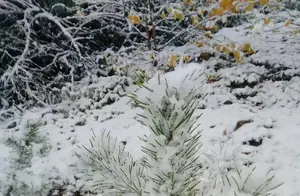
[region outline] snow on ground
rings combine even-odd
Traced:
[[[258,178],[264,178],[267,171],[272,170],[276,175],[276,181],[285,183],[274,191],[280,196],[300,196],[300,152],[298,145],[300,134],[299,102],[300,98],[300,59],[298,48],[299,42],[293,42],[293,39],[286,39],[286,34],[271,37],[267,33],[262,36],[251,37],[247,38],[258,52],[248,58],[245,63],[237,66],[220,68],[216,71],[214,66],[216,59],[200,63],[193,63],[179,67],[176,71],[168,73],[164,76],[172,85],[177,86],[181,85],[183,92],[195,86],[200,95],[207,94],[199,106],[198,113],[204,113],[200,119],[202,134],[202,151],[215,156],[217,161],[213,163],[217,168],[228,162],[235,161],[255,165],[258,171],[256,174]],[[140,110],[131,107],[129,97],[118,97],[113,104],[99,107],[96,101],[85,97],[72,102],[67,102],[47,108],[35,108],[26,112],[22,118],[16,119],[18,123],[12,128],[6,128],[13,122],[0,123],[1,134],[0,139],[0,196],[12,184],[19,185],[12,180],[13,176],[37,191],[48,182],[54,182],[61,185],[69,184],[68,190],[78,189],[86,183],[79,178],[77,168],[80,162],[74,153],[80,150],[77,146],[88,145],[94,131],[97,136],[105,130],[111,131],[112,136],[118,137],[119,142],[126,142],[126,148],[137,160],[143,155],[140,149],[142,142],[139,138],[150,131],[134,120]],[[42,156],[37,152],[41,149],[38,143],[33,146],[32,151],[34,156],[27,160],[29,164],[16,170],[19,153],[13,146],[7,144],[7,140],[11,139],[20,140],[24,137],[25,128],[27,121],[43,123],[37,132],[45,137],[50,148],[46,156]],[[246,40],[248,30],[244,28],[225,29],[218,33],[219,37],[226,36],[233,41],[241,41]],[[201,75],[202,72],[209,73],[216,73],[221,79],[213,83],[206,83],[205,74]],[[192,82],[180,84],[187,74],[192,74]],[[148,86],[156,88],[157,78],[153,77]],[[144,97],[146,92],[142,90],[138,94]],[[181,52],[190,48],[176,48]]]

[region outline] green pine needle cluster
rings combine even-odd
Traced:
[[[32,159],[36,156],[40,156],[41,157],[46,156],[50,149],[50,146],[47,141],[46,137],[42,136],[40,132],[40,129],[42,125],[40,122],[28,122],[26,126],[25,125],[25,130],[24,135],[20,138],[15,138],[11,137],[7,139],[7,145],[11,147],[16,150],[17,154],[16,158],[11,164],[14,168],[13,172],[10,177],[11,185],[7,191],[6,190],[6,195],[18,195],[22,196],[31,195],[44,195],[41,193],[45,190],[34,190],[27,184],[23,182],[19,182],[18,174],[30,176],[30,172],[27,172],[26,169],[31,167],[31,163]],[[40,148],[37,152],[35,148]],[[45,181],[45,186],[47,184]]]
[[[131,154],[125,151],[125,146],[118,143],[116,139],[111,136],[109,132],[104,131],[100,137],[96,137],[95,133],[90,140],[90,147],[82,146],[82,148],[87,152],[83,154],[79,153],[75,153],[77,157],[92,166],[92,173],[100,172],[103,178],[100,180],[96,180],[92,187],[93,189],[100,190],[104,189],[108,193],[125,194],[132,193],[136,195],[142,195],[142,185],[145,182],[142,182],[144,174],[144,169],[133,161]]]
[[[242,170],[236,169],[234,173],[234,174],[238,174],[234,176],[233,175],[229,176],[226,175],[222,180],[223,186],[227,186],[235,188],[238,191],[234,191],[234,196],[238,196],[238,193],[247,193],[246,189],[249,182],[250,177],[252,176],[257,167],[253,167],[253,168],[248,174],[244,176],[242,172]],[[273,186],[270,186],[275,177],[273,174],[272,176],[268,178],[257,187],[256,187],[254,191],[250,192],[249,194],[253,196],[270,196],[272,191],[284,184],[280,183]],[[267,175],[268,177],[268,172]]]

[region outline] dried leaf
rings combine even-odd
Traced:
[[[221,0],[220,3],[220,8],[225,9],[223,10],[234,11],[234,5],[233,4],[234,0]]]
[[[212,33],[210,31],[206,31],[204,34],[204,36],[208,37],[208,38],[212,39],[213,37]]]
[[[259,0],[260,6],[264,6],[264,5],[268,4],[269,0]]]
[[[197,25],[199,24],[199,18],[196,14],[195,16],[192,16],[192,25],[196,26]]]
[[[252,48],[250,43],[246,43],[240,47],[240,51],[241,51],[245,53],[250,55],[255,53],[255,52]]]
[[[284,26],[287,27],[291,24],[292,20],[291,22],[291,19],[289,19],[285,21]]]
[[[149,60],[152,60],[153,58],[153,54],[149,54],[148,57]]]
[[[174,55],[171,55],[170,60],[169,66],[171,67],[175,67],[178,59],[178,57]]]
[[[264,24],[267,25],[270,23],[271,19],[269,18],[265,18],[264,20]]]
[[[207,29],[214,33],[217,32],[218,28],[216,25],[213,25],[207,28]]]
[[[174,15],[173,14],[174,19],[181,20],[185,19],[184,18],[184,16],[182,12],[178,10],[175,10]]]
[[[161,16],[163,19],[164,20],[165,20],[167,16],[166,16],[165,12],[162,12]]]
[[[232,49],[226,46],[220,45],[218,45],[214,48],[219,52],[224,53],[228,53],[232,52]]]
[[[190,61],[190,57],[188,56],[184,56],[183,61],[184,63],[188,63]]]
[[[213,8],[211,12],[209,13],[209,17],[218,16],[220,16],[224,14],[224,9],[220,7],[221,8]]]
[[[199,25],[199,29],[202,31],[204,31],[206,29],[204,25]]]
[[[223,53],[224,50],[224,46],[220,45],[217,45],[215,48],[217,51]]]
[[[195,26],[199,24],[199,18],[196,14],[196,16],[192,16],[192,25],[194,25]]]
[[[198,47],[202,47],[206,44],[203,42],[198,42],[197,45]]]
[[[242,61],[242,57],[239,51],[234,51],[233,54],[236,61],[236,62],[241,63]]]
[[[185,5],[190,6],[191,4],[191,0],[184,0]]]
[[[141,21],[138,15],[129,15],[128,17],[131,22],[132,23],[137,25],[141,24]]]
[[[253,2],[248,2],[248,6],[246,7],[245,11],[252,11],[254,7],[255,3]]]

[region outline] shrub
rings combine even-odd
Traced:
[[[51,186],[49,182],[42,182],[38,185],[34,183],[36,179],[32,177],[32,169],[31,167],[33,159],[37,157],[41,158],[47,155],[51,148],[47,137],[42,134],[39,129],[43,125],[39,122],[28,122],[25,128],[24,134],[18,136],[14,135],[7,138],[7,145],[11,147],[16,150],[16,155],[12,154],[12,161],[10,164],[10,169],[7,173],[8,177],[7,181],[0,186],[0,190],[3,190],[3,195],[17,195],[21,196],[34,195],[46,195],[45,190]],[[40,189],[43,188],[43,190]]]
[[[171,45],[177,46],[184,45],[189,41],[207,37],[212,39],[214,33],[225,26],[233,26],[246,19],[248,15],[253,15],[255,6],[265,8],[272,5],[270,0],[247,0],[236,3],[231,0],[223,0],[219,3],[214,1],[177,0],[167,1],[150,0],[144,1],[140,0],[130,1],[99,1],[87,0],[83,3],[73,7],[71,0],[35,1],[4,0],[0,5],[0,35],[1,39],[0,46],[0,95],[1,99],[0,108],[21,104],[30,107],[37,104],[42,105],[57,103],[62,100],[61,89],[70,84],[72,91],[78,81],[85,77],[90,77],[99,67],[95,57],[104,51],[110,49],[114,51],[124,50],[132,55],[136,51],[150,51],[152,55],[151,62],[154,66],[158,64],[156,53]],[[230,52],[238,62],[242,62],[242,56],[239,51]],[[174,70],[174,66],[164,69],[168,71]],[[174,58],[170,56],[173,66]]]
[[[167,83],[161,82],[158,76],[160,86],[154,89],[148,87],[144,87],[145,92],[149,91],[149,95],[142,98],[137,95],[131,95],[134,105],[143,109],[143,114],[139,114],[137,120],[152,132],[148,135],[141,139],[144,143],[141,149],[145,156],[140,160],[135,161],[130,153],[125,151],[125,146],[118,143],[109,133],[105,132],[98,138],[95,134],[90,141],[90,147],[83,146],[84,152],[77,153],[77,156],[88,164],[86,168],[92,168],[92,171],[85,171],[85,175],[88,176],[95,191],[102,192],[106,195],[111,194],[115,195],[142,196],[148,195],[153,196],[157,195],[170,196],[222,195],[267,195],[278,186],[269,187],[274,176],[258,185],[249,179],[253,172],[248,175],[244,175],[239,169],[225,168],[228,172],[224,174],[212,175],[210,173],[217,173],[211,165],[207,163],[206,158],[201,155],[201,134],[196,123],[200,116],[195,115],[197,104],[195,93],[189,90],[183,92]]]

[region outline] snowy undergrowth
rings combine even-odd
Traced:
[[[158,75],[149,81],[147,85],[150,89],[154,89],[159,95],[152,93],[147,88],[136,92],[142,102],[147,101],[146,97],[151,96],[151,100],[156,103],[162,98],[162,92],[166,86],[165,77],[168,81],[168,85],[177,87],[182,93],[182,98],[189,94],[194,87],[204,94],[209,93],[200,100],[199,112],[204,114],[199,120],[201,124],[198,128],[203,130],[201,139],[203,152],[212,156],[206,159],[207,165],[211,165],[211,169],[202,180],[209,187],[206,183],[213,182],[209,177],[223,175],[228,167],[234,168],[238,165],[251,162],[258,169],[251,175],[255,182],[263,183],[269,178],[264,175],[271,169],[275,170],[269,174],[278,173],[285,178],[281,180],[288,184],[283,187],[291,187],[298,181],[293,181],[288,174],[293,170],[285,165],[289,162],[293,162],[297,156],[292,157],[286,154],[296,155],[297,151],[294,146],[288,144],[289,138],[285,141],[280,138],[285,127],[292,126],[284,138],[288,136],[297,138],[296,129],[297,120],[296,115],[297,108],[288,112],[290,116],[289,124],[285,124],[284,116],[287,110],[283,108],[280,115],[276,114],[277,106],[264,110],[245,104],[236,102],[229,106],[217,101],[219,94],[214,84],[203,84],[205,76],[202,72],[207,68],[197,64],[191,64],[172,72],[168,73],[161,77],[161,85],[158,86]],[[150,133],[145,127],[136,123],[133,119],[141,110],[137,108],[131,110],[128,98],[122,98],[110,106],[106,106],[99,110],[92,106],[93,102],[86,98],[76,101],[78,104],[62,104],[53,108],[37,109],[27,113],[21,122],[31,119],[40,119],[45,122],[42,129],[50,140],[51,150],[48,155],[42,159],[35,159],[30,166],[31,171],[35,171],[27,178],[37,181],[53,181],[57,187],[65,187],[63,191],[71,193],[83,189],[83,191],[91,189],[92,181],[86,182],[82,173],[78,173],[78,168],[84,168],[74,155],[74,151],[78,152],[78,145],[89,145],[89,140],[93,135],[91,129],[100,137],[103,129],[111,130],[111,137],[118,137],[118,143],[125,144],[125,150],[131,153],[134,161],[139,160],[144,156],[140,149],[144,142],[137,138]],[[263,137],[263,145],[257,147],[249,145],[242,145],[243,143]],[[25,131],[20,125],[6,131],[11,134],[21,133]],[[245,167],[242,172],[243,181],[253,169]],[[245,124],[237,128],[237,122],[250,119],[252,123]],[[3,166],[7,163],[8,153],[3,153],[1,161]],[[2,175],[3,180],[2,187],[7,187],[6,176]],[[233,175],[238,177],[234,169],[230,173],[225,173],[229,177]],[[278,160],[274,160],[278,153],[286,158]],[[227,189],[223,188],[229,194],[232,190],[227,183]],[[231,179],[231,185],[236,190],[235,184]],[[207,109],[202,108],[201,103],[205,104]],[[6,134],[1,136],[2,140],[8,136]],[[296,192],[290,189],[291,196]],[[254,192],[257,186],[250,188]],[[216,96],[210,92],[217,92]],[[276,191],[282,190],[280,186]],[[221,179],[216,180],[223,183]],[[294,168],[297,167],[295,162]]]
[[[276,35],[267,32],[251,38],[248,27],[244,26],[238,28],[226,29],[219,32],[220,39],[225,36],[233,42],[251,40],[252,47],[259,52],[245,59],[245,64],[219,67],[217,63],[222,61],[216,57],[201,63],[190,64],[177,67],[175,71],[161,76],[161,83],[159,87],[157,75],[145,85],[156,92],[151,95],[151,101],[157,103],[165,93],[166,84],[164,78],[168,80],[169,86],[175,86],[183,99],[195,86],[195,95],[201,95],[196,115],[203,114],[197,123],[201,122],[199,129],[201,133],[201,155],[203,164],[210,166],[202,176],[201,182],[208,188],[204,189],[213,195],[218,195],[223,190],[222,195],[234,195],[233,191],[244,188],[244,192],[253,193],[274,174],[279,178],[271,180],[274,186],[283,182],[285,183],[273,191],[274,195],[298,196],[300,192],[299,184],[300,160],[300,153],[298,148],[299,132],[299,79],[298,52],[295,46],[299,44],[296,39],[286,39],[287,34],[280,32]],[[6,142],[12,136],[23,140],[27,130],[25,124],[30,120],[42,122],[39,132],[46,137],[51,147],[48,153],[43,157],[35,153],[26,169],[26,183],[38,191],[47,191],[51,193],[75,195],[76,191],[86,196],[86,191],[93,190],[94,180],[101,177],[92,173],[91,180],[87,182],[82,170],[86,165],[80,162],[73,152],[78,152],[78,145],[88,146],[92,137],[99,138],[105,130],[110,131],[111,138],[117,138],[117,144],[121,144],[125,152],[130,152],[134,162],[143,159],[144,153],[140,150],[144,143],[139,137],[143,138],[152,132],[135,121],[136,114],[143,111],[138,108],[131,108],[128,98],[119,96],[114,103],[108,106],[97,107],[98,103],[91,95],[74,101],[44,108],[35,108],[30,111],[26,111],[21,119],[12,119],[18,123],[8,122],[0,124],[3,133],[0,137],[1,152],[0,157],[0,193],[5,193],[14,182],[9,180],[17,170],[14,164],[14,158],[20,156],[13,146],[9,146]],[[186,47],[169,48],[162,52],[169,54],[175,52],[193,55],[197,55],[205,49]],[[152,94],[146,89],[135,92],[142,102],[148,102],[147,98]],[[211,83],[207,83],[207,74],[218,75],[219,79]],[[53,190],[43,186],[40,182],[48,182],[54,186]],[[216,176],[227,176],[229,181],[225,178],[224,182]],[[246,178],[255,166],[256,168],[247,181]],[[120,88],[116,87],[111,93],[116,94]],[[105,84],[91,87],[102,89]],[[240,178],[236,168],[242,169]],[[112,91],[108,88],[104,87],[108,91]],[[83,92],[89,92],[82,88]],[[126,92],[121,90],[122,95]],[[237,186],[235,180],[239,182]]]
[[[83,146],[87,152],[84,157],[78,154],[79,158],[84,159],[88,164],[94,168],[93,173],[99,172],[98,179],[94,179],[94,186],[99,190],[103,190],[104,195],[115,192],[124,195],[218,195],[268,195],[272,193],[271,191],[282,184],[274,185],[273,180],[274,176],[266,178],[264,182],[262,176],[258,176],[254,174],[256,168],[247,167],[242,164],[238,164],[238,160],[233,157],[229,160],[232,163],[222,165],[217,161],[222,161],[220,158],[201,150],[201,133],[195,125],[199,117],[193,116],[197,106],[194,101],[197,96],[199,99],[199,93],[195,93],[194,88],[191,81],[195,82],[199,77],[197,73],[197,68],[191,65],[188,69],[180,70],[182,75],[173,80],[170,84],[166,77],[158,75],[150,80],[141,91],[136,94],[131,95],[134,105],[143,109],[144,111],[139,117],[138,121],[151,130],[151,134],[140,139],[146,143],[141,147],[141,151],[146,155],[139,161],[134,162],[132,157],[124,148],[108,135],[100,137],[100,143],[94,135],[89,148]],[[170,73],[173,77],[177,74]],[[191,72],[191,68],[196,68]]]
[[[31,170],[31,163],[36,159],[43,159],[47,154],[51,148],[47,141],[47,137],[41,133],[39,129],[42,125],[38,122],[29,122],[24,126],[25,133],[16,134],[12,134],[7,137],[6,144],[14,149],[15,153],[12,153],[10,157],[11,158],[10,167],[11,170],[6,171],[8,179],[7,180],[7,185],[6,189],[1,191],[6,195],[37,195],[41,194],[45,196],[46,192],[41,191],[41,187],[51,187],[51,182],[47,181],[36,181],[29,177],[35,172]]]

